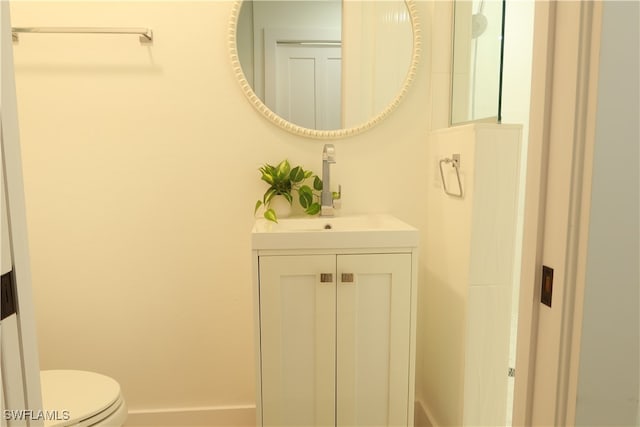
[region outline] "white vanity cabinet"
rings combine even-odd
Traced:
[[[258,389],[257,422],[259,426],[413,426],[415,350],[416,261],[416,247],[288,249],[254,249],[254,261]]]

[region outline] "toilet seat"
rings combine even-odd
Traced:
[[[48,370],[40,372],[44,412],[47,416],[44,423],[45,427],[62,427],[119,426],[123,424],[127,414],[126,405],[122,396],[119,384],[111,378],[103,375],[91,372],[70,370]]]

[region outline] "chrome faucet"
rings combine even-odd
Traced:
[[[330,185],[330,164],[335,163],[335,149],[333,144],[324,144],[323,153],[322,157],[323,161],[322,168],[322,181],[323,185],[321,195],[321,209],[320,216],[334,216],[333,198]]]

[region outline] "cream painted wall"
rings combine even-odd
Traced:
[[[13,25],[148,26],[155,31],[153,45],[141,45],[136,36],[62,35],[23,35],[14,49],[36,311],[42,368],[92,369],[112,376],[120,382],[131,410],[253,404],[255,400],[249,231],[253,222],[253,203],[265,191],[256,171],[262,162],[276,162],[284,158],[320,171],[322,142],[289,134],[267,122],[245,99],[228,62],[227,30],[233,2],[83,2],[53,3],[19,2],[12,4]],[[389,212],[420,228],[423,246],[425,241],[427,175],[424,167],[430,118],[429,48],[425,48],[413,86],[400,106],[387,120],[362,135],[334,141],[337,157],[332,183],[343,185],[343,212]],[[428,29],[433,4],[418,1],[417,13]],[[424,255],[420,263],[420,287],[425,288]]]
[[[439,307],[447,307],[456,312],[460,305],[453,294],[446,300],[433,299],[434,281],[427,269],[429,254],[429,243],[433,240],[428,228],[439,220],[431,204],[427,202],[424,228],[421,228],[421,236],[418,307],[417,320],[416,389],[416,421],[423,422],[417,426],[430,426],[440,420],[438,413],[447,412],[449,407],[453,406],[452,411],[457,411],[458,401],[444,402],[445,408],[439,403],[434,401],[432,397],[442,385],[446,393],[460,384],[460,369],[463,364],[460,339],[447,334],[448,328],[441,333],[433,326],[439,323]],[[424,2],[424,27],[430,29],[423,32],[424,60],[421,65],[427,68],[430,100],[425,117],[430,123],[429,129],[439,129],[447,127],[449,122],[449,102],[451,59],[451,33],[452,5],[451,1]],[[433,197],[434,191],[442,191],[435,184],[434,168],[429,165],[429,151],[425,154],[424,167],[426,174],[424,184],[425,198]],[[433,375],[434,369],[443,371],[439,381]],[[447,378],[450,372],[454,373],[455,378]],[[445,354],[451,354],[451,358],[447,359]]]

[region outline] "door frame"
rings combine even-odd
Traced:
[[[35,320],[35,311],[32,287],[30,261],[28,245],[24,188],[19,132],[11,31],[9,1],[0,1],[0,8],[1,78],[0,91],[0,125],[1,129],[0,148],[5,177],[6,193],[14,276],[16,282],[17,316],[18,333],[20,338],[23,369],[24,393],[26,408],[35,411],[42,410],[41,384]],[[26,423],[31,426],[42,426],[42,420],[31,420]]]
[[[588,232],[593,148],[595,137],[595,119],[602,8],[600,2],[536,2],[535,7],[530,123],[525,201],[521,288],[519,310],[513,425],[570,425],[574,424],[586,255],[586,237]],[[552,309],[540,304],[543,263],[554,268],[554,291]]]

